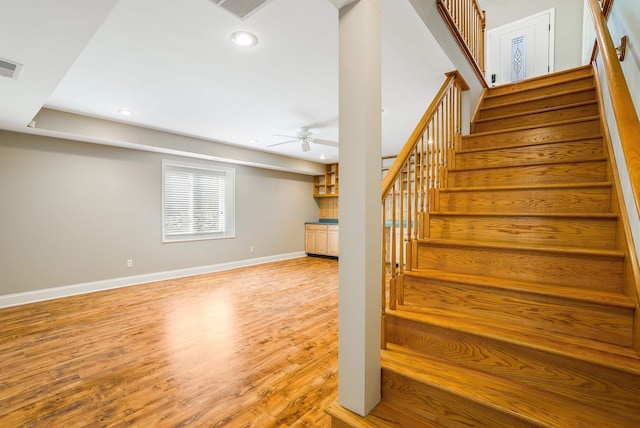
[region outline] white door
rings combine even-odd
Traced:
[[[513,82],[553,72],[553,56],[554,8],[491,30],[487,31],[487,82],[492,86]]]

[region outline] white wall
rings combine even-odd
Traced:
[[[615,0],[608,21],[608,27],[616,47],[622,35],[628,35],[629,39],[625,60],[621,64],[634,104],[637,115],[640,110],[640,11],[637,0]],[[634,198],[640,198],[640,195],[634,195],[631,186],[627,167],[617,129],[608,87],[605,77],[602,61],[600,55],[595,59],[603,88],[603,100],[620,178],[626,206],[637,254],[640,255],[640,220]],[[593,37],[593,31],[585,31],[585,38]]]
[[[627,35],[629,40],[626,52],[626,58],[621,64],[634,104],[636,112],[640,112],[640,3],[636,0],[615,0],[608,21],[608,27],[612,37],[615,46],[619,45],[622,36]]]
[[[161,240],[161,159],[186,159],[161,154],[5,131],[0,131],[0,292],[0,296],[103,280],[227,263],[242,260],[304,252],[304,221],[317,221],[318,208],[312,196],[312,176],[237,165],[224,164],[236,168],[236,238],[163,244]],[[126,259],[134,259],[134,268],[126,268]],[[195,162],[215,164],[204,160],[188,160]]]
[[[583,0],[583,32],[581,64],[585,65],[590,63],[590,62],[596,36],[590,11],[588,5],[589,0]]]
[[[554,71],[559,71],[579,66],[581,61],[583,10],[583,0],[480,0],[480,6],[486,10],[486,31],[493,29],[554,7],[555,11],[555,32]]]

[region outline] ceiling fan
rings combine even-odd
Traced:
[[[311,132],[309,127],[302,127],[300,131],[297,134],[297,136],[281,135],[276,135],[279,136],[290,138],[290,140],[282,142],[269,145],[266,147],[272,147],[284,144],[295,142],[299,142],[301,146],[303,152],[307,152],[311,150],[310,143],[325,145],[334,147],[338,147],[338,142],[327,140],[313,138],[313,133]]]

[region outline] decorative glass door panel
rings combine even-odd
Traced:
[[[526,78],[526,51],[525,36],[523,35],[512,39],[511,60],[511,81],[514,82],[522,80]]]

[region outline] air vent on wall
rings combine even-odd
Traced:
[[[7,77],[14,79],[17,79],[22,68],[22,64],[14,62],[1,58],[0,59],[0,76]]]
[[[212,0],[224,9],[241,19],[245,19],[261,7],[272,0]]]

